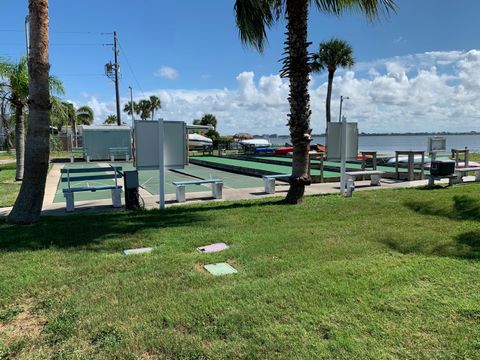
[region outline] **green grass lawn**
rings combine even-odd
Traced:
[[[302,206],[284,206],[277,199],[192,205],[170,208],[164,211],[99,213],[43,218],[38,225],[17,227],[0,222],[0,358],[43,359],[236,359],[244,358],[278,359],[478,359],[480,355],[480,185],[474,184],[427,191],[418,189],[382,190],[355,193],[353,198],[342,198],[336,195],[308,197]],[[202,264],[226,261],[238,269],[238,274],[214,278],[202,270]],[[194,248],[214,242],[227,242],[232,248],[217,254],[199,254]],[[154,253],[126,257],[120,252],[123,248],[154,246]]]
[[[13,152],[0,152],[0,160],[14,160],[15,158],[15,153]]]
[[[15,163],[10,163],[8,164],[0,164],[0,207],[13,206],[20,188],[21,184],[20,182],[15,182]]]

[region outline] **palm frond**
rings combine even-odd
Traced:
[[[250,45],[256,48],[259,52],[263,52],[264,47],[267,41],[267,37],[266,30],[272,27],[274,23],[278,20],[284,10],[284,0],[236,0],[234,7],[236,22],[242,43]]]
[[[49,78],[49,85],[50,91],[56,94],[60,95],[64,95],[65,93],[65,89],[64,89],[62,81],[60,80],[56,77],[52,75],[50,75]]]
[[[331,13],[336,15],[340,15],[346,11],[357,12],[365,14],[369,20],[373,21],[381,15],[387,15],[392,12],[396,12],[397,6],[394,0],[312,0],[319,11]]]

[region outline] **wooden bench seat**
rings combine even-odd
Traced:
[[[274,194],[275,192],[275,188],[276,180],[284,178],[287,179],[292,175],[289,174],[275,174],[271,175],[266,175],[262,176],[262,178],[264,182],[264,189],[265,193],[270,194]]]
[[[113,207],[121,207],[121,196],[122,186],[118,185],[118,179],[123,177],[121,171],[123,167],[95,167],[91,168],[65,168],[61,169],[61,182],[68,182],[68,187],[62,190],[66,201],[66,212],[73,212],[75,208],[74,205],[74,192],[82,192],[89,191],[94,192],[102,190],[111,190],[112,202]],[[115,183],[111,185],[90,186],[72,187],[71,184],[74,181],[88,181],[103,180],[105,179],[114,179]],[[102,172],[105,174],[89,175],[83,175],[90,173],[97,173]],[[80,174],[79,176],[75,176],[75,174]],[[66,177],[62,176],[66,173]]]
[[[359,176],[370,176],[371,181],[370,185],[375,186],[380,186],[381,175],[385,174],[384,173],[383,171],[373,170],[365,170],[361,171],[354,171],[346,172],[347,179],[349,178],[355,181],[356,177]]]
[[[195,185],[212,184],[212,197],[216,199],[222,199],[223,179],[212,179],[204,180],[201,179],[197,180],[175,181],[171,183],[176,186],[176,202],[186,202],[185,190],[186,185]]]

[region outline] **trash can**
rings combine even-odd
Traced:
[[[455,170],[455,161],[451,160],[440,160],[439,159],[431,161],[430,174],[434,176],[448,176],[454,174]]]

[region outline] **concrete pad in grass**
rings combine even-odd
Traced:
[[[127,249],[123,250],[124,255],[132,255],[150,253],[154,249],[150,247],[145,247],[143,248]]]
[[[223,243],[213,243],[215,244],[205,245],[207,246],[198,247],[197,250],[202,253],[208,253],[219,252],[228,249],[229,247],[227,244]]]
[[[211,274],[215,276],[219,276],[233,274],[238,273],[238,271],[230,265],[227,263],[217,263],[213,264],[210,264],[204,265],[204,268]]]

